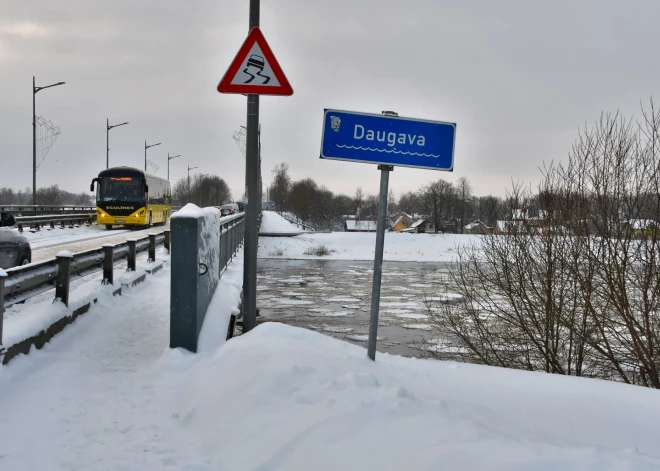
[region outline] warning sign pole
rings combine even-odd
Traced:
[[[243,310],[243,331],[248,332],[256,326],[256,290],[257,268],[258,230],[258,216],[261,206],[258,187],[259,177],[259,95],[253,94],[248,94],[247,99],[246,161],[246,191],[248,199],[246,208],[244,249]],[[260,17],[260,0],[250,0],[249,23],[249,31],[255,27],[259,27]]]

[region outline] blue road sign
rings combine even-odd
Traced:
[[[321,159],[343,160],[397,166],[403,166],[448,171],[453,171],[453,161],[456,124],[436,121],[326,109],[324,115],[321,151]]]

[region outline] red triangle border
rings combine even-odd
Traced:
[[[253,27],[217,87],[218,92],[223,93],[246,94],[269,95],[289,96],[293,94],[293,90],[259,27]],[[281,86],[278,87],[259,85],[231,84],[255,42],[259,45],[274,74]]]

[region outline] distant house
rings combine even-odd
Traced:
[[[492,228],[487,226],[481,221],[477,219],[473,222],[465,226],[464,225],[464,234],[488,234],[492,232]]]
[[[345,220],[345,232],[376,232],[377,228],[377,221],[362,220],[358,221],[354,220]]]
[[[393,231],[400,232],[410,227],[412,221],[412,217],[404,213],[402,213],[395,217],[392,221],[391,227]]]
[[[403,232],[426,233],[431,233],[435,232],[434,226],[431,220],[427,218],[421,218],[412,223],[409,228],[408,228]]]

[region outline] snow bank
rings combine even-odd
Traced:
[[[37,303],[16,304],[10,307],[5,313],[2,340],[2,346],[7,348],[42,332],[61,319],[70,316],[77,309],[91,302],[96,298],[103,296],[112,296],[112,287],[102,285],[94,280],[78,286],[70,292],[69,301],[69,308],[61,302],[53,302],[53,298]]]
[[[259,247],[258,254],[259,258],[362,260],[374,260],[376,233],[360,233],[336,232],[331,233],[303,234],[296,237],[286,238],[277,237],[273,238],[264,237],[259,239]],[[385,234],[384,261],[419,261],[450,262],[456,260],[456,249],[461,244],[480,243],[481,236],[475,235],[443,234],[416,234],[389,232]],[[329,251],[328,255],[313,255],[319,246],[325,246]]]
[[[280,216],[280,215],[272,211],[263,211],[260,229],[260,233],[303,233],[299,228]]]
[[[204,217],[205,213],[205,210],[192,203],[189,203],[171,215],[170,219],[174,219],[186,217]],[[211,209],[210,207],[205,209]]]
[[[172,404],[184,433],[196,438],[216,469],[251,469],[322,470],[393,469],[430,470],[444,469],[497,470],[524,469],[572,470],[585,469],[657,469],[660,462],[659,391],[615,383],[463,364],[378,355],[376,363],[368,360],[364,349],[309,331],[270,322],[226,344],[213,355],[190,358],[173,351],[167,358],[170,371],[178,367],[179,384],[184,385],[178,403]]]

